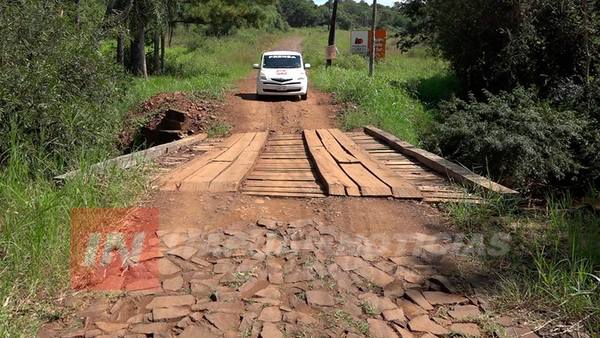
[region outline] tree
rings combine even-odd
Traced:
[[[316,6],[312,0],[280,0],[279,5],[279,11],[288,24],[293,27],[299,27],[316,26],[324,23],[321,13],[318,6]]]
[[[562,0],[559,5],[555,0],[474,0],[470,1],[454,0],[430,0],[428,4],[432,14],[435,33],[435,42],[445,57],[450,60],[458,75],[469,89],[476,90],[483,88],[496,92],[500,90],[509,90],[519,85],[535,85],[546,89],[565,78],[574,78],[578,82],[585,82],[596,73],[600,60],[600,37],[600,10],[598,1],[582,0]]]

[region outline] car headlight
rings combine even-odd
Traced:
[[[301,77],[297,78],[297,80],[301,81],[307,79],[304,77]]]
[[[262,80],[266,80],[265,81],[269,79],[265,76],[267,75],[261,74],[260,75],[260,79]]]

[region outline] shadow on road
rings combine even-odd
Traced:
[[[238,93],[234,95],[244,100],[248,101],[252,101],[275,102],[284,102],[286,101],[291,102],[295,102],[300,100],[299,97],[295,96],[262,96],[259,98],[256,93]]]

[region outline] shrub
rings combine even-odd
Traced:
[[[7,162],[9,145],[18,143],[29,156],[30,161],[50,159],[60,166],[67,164],[67,158],[73,160],[78,150],[93,144],[108,149],[116,137],[121,114],[116,109],[110,109],[111,105],[122,97],[121,75],[113,62],[98,52],[98,30],[93,17],[82,20],[80,26],[74,25],[74,16],[67,13],[75,8],[58,1],[33,1],[0,2],[0,34],[3,39],[3,46],[0,50],[0,164]],[[40,166],[40,170],[49,168]]]
[[[485,99],[478,102],[472,95],[468,101],[457,99],[444,103],[442,109],[444,122],[435,124],[425,141],[428,147],[439,152],[444,156],[449,157],[480,172],[502,180],[506,184],[521,188],[537,188],[550,182],[574,180],[583,165],[573,150],[585,142],[584,133],[588,125],[588,120],[572,111],[555,109],[545,102],[537,101],[537,92],[519,87],[510,93],[503,92],[496,96],[484,91]]]

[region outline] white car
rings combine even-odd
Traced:
[[[260,64],[254,64],[253,67],[260,70],[257,79],[257,97],[269,95],[282,96],[299,96],[303,100],[307,100],[308,83],[307,76],[305,69],[310,68],[310,64],[304,64],[302,55],[298,52],[286,51],[274,51],[267,52],[262,55]]]

